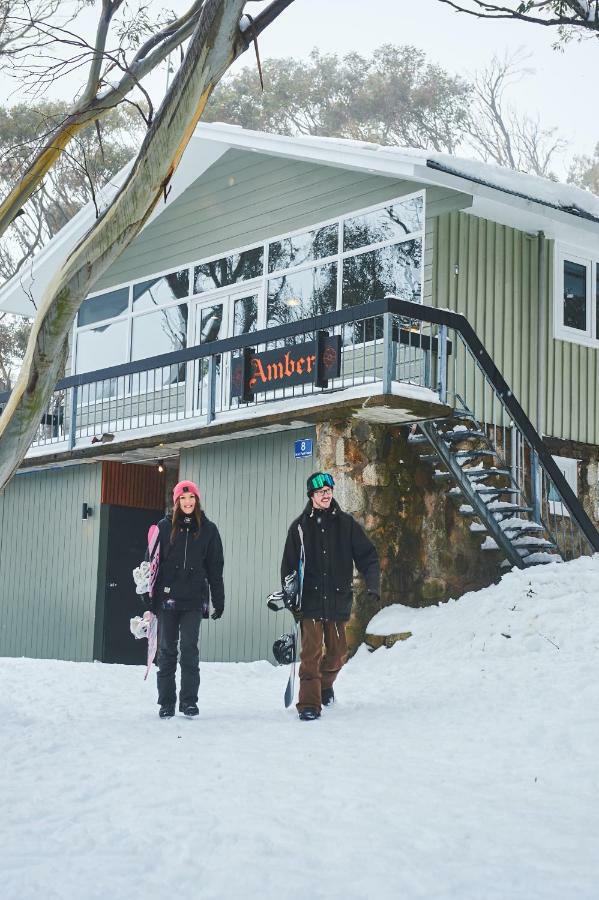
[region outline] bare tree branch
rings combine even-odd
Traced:
[[[116,86],[107,86],[89,99],[85,99],[86,92],[65,118],[49,136],[46,142],[34,156],[19,182],[0,205],[0,237],[15,216],[31,196],[72,139],[77,134],[91,122],[101,118],[125,99],[146,75],[167,58],[170,53],[184,42],[192,33],[204,4],[202,0],[192,4],[187,14],[177,21],[183,24],[175,30],[168,28],[162,30],[156,38],[161,38],[155,47],[128,67]],[[103,33],[99,28],[101,42]],[[98,76],[99,84],[103,77]]]
[[[527,57],[518,51],[502,60],[495,57],[487,68],[477,74],[473,82],[473,101],[467,128],[467,142],[479,158],[505,167],[550,178],[554,177],[552,170],[556,155],[565,150],[566,142],[556,136],[556,128],[542,128],[538,120],[516,111],[506,100],[506,92],[520,83],[529,72],[522,66]]]
[[[514,0],[513,7],[477,0],[467,0],[461,3],[454,0],[438,0],[442,3],[458,11],[478,18],[489,19],[515,19],[529,23],[552,27],[567,27],[573,26],[592,31],[599,32],[599,0],[585,0],[581,2],[565,0],[544,0],[540,2]],[[569,14],[565,14],[567,10],[571,10]]]

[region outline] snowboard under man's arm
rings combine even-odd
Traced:
[[[380,597],[381,589],[380,585],[381,581],[380,563],[376,549],[374,545],[367,536],[360,524],[354,520],[352,528],[352,556],[358,570],[365,580],[368,593]]]

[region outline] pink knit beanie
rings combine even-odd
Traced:
[[[199,503],[201,498],[199,489],[195,483],[191,481],[181,481],[174,486],[173,493],[173,503],[176,504],[181,495],[185,492],[189,492],[195,494]]]

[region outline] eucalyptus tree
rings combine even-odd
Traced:
[[[429,61],[422,50],[408,45],[383,44],[368,56],[354,52],[341,56],[313,50],[308,59],[282,58],[266,59],[263,64],[264,76],[268,89],[262,93],[254,67],[245,67],[239,72],[224,78],[206,110],[206,121],[224,121],[254,129],[286,134],[335,136],[390,145],[402,145],[453,153],[463,137],[469,113],[472,89],[466,80]]]
[[[158,111],[152,120],[127,178],[111,203],[68,256],[46,290],[33,326],[21,372],[0,420],[0,489],[6,484],[22,460],[34,436],[65,359],[67,337],[79,307],[98,279],[136,237],[165,192],[216,84],[234,61],[292,4],[294,0],[273,0],[253,18],[244,14],[247,0],[198,0],[191,6],[185,21],[172,26],[171,35],[179,35],[193,21],[183,59]],[[116,0],[104,0],[96,45],[98,51],[91,59],[83,105],[70,121],[76,131],[90,114],[89,103],[98,111],[107,93],[112,95],[112,106],[116,103],[115,88],[109,86],[101,93],[100,84],[110,9],[121,4]],[[46,157],[58,158],[72,135],[67,127],[39,156],[30,173],[30,181],[36,181],[40,168],[52,166]],[[3,205],[4,221],[10,220],[28,188],[28,180],[25,176]],[[156,44],[149,37],[137,61],[140,65],[151,56]],[[170,38],[162,31],[155,37],[162,52]]]

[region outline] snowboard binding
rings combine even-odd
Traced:
[[[296,645],[295,634],[291,633],[281,635],[273,644],[273,655],[279,665],[287,665],[296,662]]]
[[[285,578],[283,589],[270,594],[267,599],[267,607],[273,611],[279,611],[285,608],[294,614],[298,612],[300,608],[300,602],[299,583],[297,571],[294,571]]]

